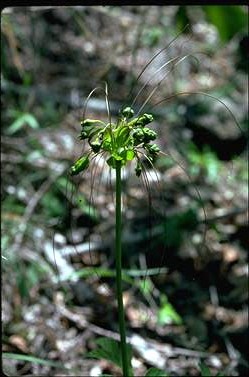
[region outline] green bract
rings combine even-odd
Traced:
[[[152,162],[160,151],[159,147],[155,144],[150,144],[151,141],[156,139],[158,133],[146,126],[153,121],[153,115],[145,113],[140,116],[131,119],[134,114],[134,110],[130,107],[126,107],[121,111],[121,115],[116,124],[112,123],[105,123],[99,120],[84,119],[81,123],[81,132],[79,136],[79,140],[87,140],[91,150],[90,151],[87,156],[83,156],[75,162],[71,169],[71,174],[74,175],[78,174],[87,168],[89,164],[89,156],[91,153],[96,154],[100,152],[105,152],[107,155],[107,162],[109,166],[115,169],[117,161],[121,162],[121,166],[125,166],[127,162],[136,158],[137,162],[135,170],[136,175],[140,177],[142,170],[142,165],[139,158],[139,153],[143,155]]]

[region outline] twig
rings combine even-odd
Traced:
[[[138,353],[146,360],[152,365],[158,366],[156,364],[160,359],[163,364],[165,364],[168,358],[174,358],[178,356],[184,356],[192,358],[208,358],[212,356],[212,354],[208,352],[196,351],[178,347],[174,347],[169,344],[159,344],[152,340],[146,340],[137,334],[134,333],[127,337],[127,343],[131,344]],[[116,332],[110,330],[104,329],[96,325],[91,323],[86,319],[84,315],[73,312],[66,307],[61,294],[57,294],[55,302],[57,309],[63,317],[64,316],[74,322],[79,328],[84,329],[90,329],[94,333],[100,336],[107,337],[119,341],[121,336]],[[147,355],[151,355],[152,350],[155,356],[156,360],[147,360]],[[161,367],[164,367],[162,364]]]
[[[22,245],[25,233],[26,233],[28,223],[37,205],[43,196],[49,188],[58,177],[61,173],[62,172],[54,172],[53,176],[51,177],[47,180],[43,182],[43,183],[30,200],[30,201],[21,220],[20,221],[19,229],[16,235],[15,240],[13,247],[14,251],[19,251]]]
[[[223,213],[222,213],[208,217],[204,221],[208,223],[213,222],[217,220],[221,220],[229,217],[233,217],[238,215],[241,214],[245,213],[249,210],[246,208],[235,208],[237,207],[230,209],[226,210],[226,209],[219,209],[219,211],[221,211],[223,210]],[[204,220],[204,219],[200,221],[203,222]]]

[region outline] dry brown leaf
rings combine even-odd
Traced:
[[[25,353],[28,353],[29,351],[26,340],[22,337],[18,335],[12,335],[11,337],[10,335],[9,341],[10,343],[21,351]]]

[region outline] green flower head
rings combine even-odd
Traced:
[[[130,107],[125,107],[121,112],[118,120],[116,124],[112,123],[105,123],[99,120],[84,119],[81,123],[81,132],[79,136],[79,140],[87,140],[90,148],[88,154],[79,158],[71,168],[71,175],[75,175],[85,170],[89,165],[89,157],[91,154],[95,155],[103,151],[107,156],[107,162],[109,166],[115,169],[117,161],[121,162],[121,166],[125,166],[127,162],[136,159],[137,163],[135,170],[136,175],[139,177],[142,171],[142,166],[139,157],[139,153],[145,156],[149,161],[153,162],[156,157],[160,152],[160,148],[155,144],[150,143],[157,138],[157,133],[146,125],[153,122],[153,115],[145,113],[137,117],[133,118],[134,114],[134,110]]]

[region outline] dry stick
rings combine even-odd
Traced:
[[[56,180],[61,173],[60,171],[59,173],[55,174],[47,180],[43,182],[43,183],[38,190],[31,199],[20,222],[20,226],[19,231],[16,236],[15,242],[13,246],[14,250],[18,251],[22,245],[24,236],[27,229],[28,222],[32,215],[38,203],[49,188]]]
[[[96,334],[119,341],[120,337],[118,333],[107,329],[102,328],[88,321],[82,313],[77,313],[70,310],[66,307],[62,296],[58,295],[55,300],[57,309],[61,315],[71,320],[77,324],[81,328],[88,328]],[[200,357],[204,358],[212,356],[212,354],[208,352],[192,350],[178,347],[173,347],[167,344],[160,344],[152,340],[143,340],[144,344],[151,347],[155,350],[163,354],[167,354],[167,357],[175,357],[179,355],[184,355],[188,357]],[[134,332],[131,336],[127,337],[127,343],[131,344],[139,351],[138,341],[141,337]]]

